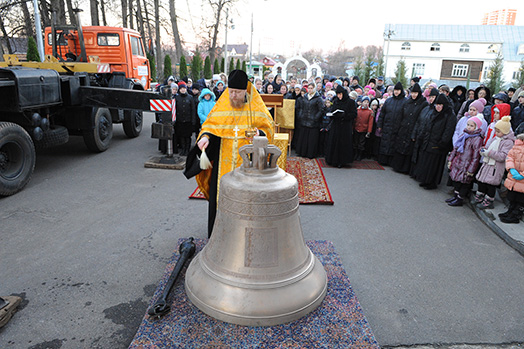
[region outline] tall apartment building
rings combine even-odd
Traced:
[[[482,21],[482,25],[514,25],[517,11],[516,9],[501,9],[503,10],[498,10],[490,12],[485,14]]]

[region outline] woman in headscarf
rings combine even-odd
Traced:
[[[336,94],[331,109],[333,111],[332,118],[332,124],[328,132],[327,144],[325,157],[326,163],[331,166],[340,168],[353,161],[352,139],[353,127],[353,121],[357,115],[357,109],[355,101],[350,98],[345,88],[340,85],[335,90]]]
[[[456,120],[454,113],[447,97],[443,94],[439,94],[434,103],[433,110],[427,128],[422,132],[421,139],[420,154],[415,175],[415,179],[420,182],[420,186],[426,189],[435,189],[440,182],[446,161],[447,154],[452,148],[452,139],[456,124]]]
[[[395,141],[398,131],[402,115],[402,111],[405,101],[405,93],[401,83],[397,82],[394,88],[392,97],[388,98],[381,109],[380,115],[378,120],[377,131],[382,134],[379,152],[379,156],[378,161],[383,165],[390,165],[394,152]]]
[[[409,173],[411,165],[411,161],[415,140],[412,136],[413,130],[423,108],[427,106],[428,104],[422,93],[422,89],[418,83],[414,83],[411,88],[411,92],[410,97],[404,104],[402,111],[399,130],[395,142],[394,153],[391,165],[396,172],[405,173]]]

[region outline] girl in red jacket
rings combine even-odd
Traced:
[[[373,111],[369,107],[370,99],[367,95],[362,98],[362,104],[357,110],[357,116],[354,127],[354,135],[353,137],[354,143],[353,147],[356,155],[355,157],[355,161],[360,161],[365,148],[366,139],[370,137],[373,126]]]

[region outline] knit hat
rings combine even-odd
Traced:
[[[369,103],[370,99],[368,96],[364,96],[363,98],[362,96],[362,102],[366,100],[367,100]]]
[[[446,96],[443,94],[438,94],[438,95],[434,103],[435,104],[447,105],[448,104],[448,100]]]
[[[418,83],[420,81],[420,77],[412,77],[414,78],[410,79],[416,83]]]
[[[438,90],[436,88],[432,88],[429,93],[429,96],[438,96],[439,94]]]
[[[340,79],[336,79],[335,82],[336,83],[340,86],[344,85],[343,84],[341,80]]]
[[[476,116],[469,118],[468,121],[473,121],[476,125],[478,130],[479,129],[480,129],[482,125],[482,121]]]
[[[354,91],[351,91],[349,94],[350,98],[355,99],[357,99],[358,95],[358,93]]]
[[[301,89],[302,87],[303,86],[299,84],[295,84],[294,86],[295,90],[297,88]]]
[[[369,90],[368,93],[368,95],[372,95],[374,98],[376,96],[376,92],[373,90]]]
[[[509,133],[511,129],[511,122],[510,124],[511,117],[507,115],[508,116],[505,116],[495,124],[495,128],[499,130],[505,135]]]
[[[518,96],[519,97],[524,97],[524,91],[521,91]]]
[[[506,93],[502,93],[502,92],[494,95],[493,97],[494,101],[496,99],[503,101],[503,103],[507,103],[509,99],[508,95]]]
[[[399,90],[403,91],[403,87],[401,82],[397,82],[394,87],[394,90]]]
[[[326,84],[326,88],[328,86],[332,88],[333,86],[334,85],[330,82],[327,82]]]
[[[373,105],[379,105],[379,101],[376,99],[374,99],[371,103],[370,105],[372,106]]]
[[[484,98],[480,98],[474,101],[470,104],[470,108],[472,106],[480,113],[482,113],[483,110],[485,105],[486,105],[486,101]]]
[[[184,81],[180,81],[178,84],[179,89],[180,88],[184,87],[185,88],[187,87],[185,82]]]
[[[220,76],[219,74],[215,74],[212,76],[212,80],[215,81],[216,81],[220,80]]]

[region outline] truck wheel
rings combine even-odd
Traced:
[[[53,147],[61,145],[67,143],[69,139],[69,134],[67,128],[63,126],[55,126],[51,128],[46,132],[44,132],[43,138],[39,141],[35,141],[34,146],[35,144],[35,149],[44,149]]]
[[[28,133],[20,126],[14,123],[0,122],[0,196],[7,196],[12,195],[23,189],[30,179],[34,171],[36,157],[33,142]]]
[[[125,133],[127,137],[132,138],[138,137],[142,130],[143,120],[142,111],[134,110],[124,111],[124,115],[123,128]]]
[[[105,108],[98,108],[100,109],[95,109],[94,126],[91,130],[84,132],[83,136],[84,138],[84,142],[89,150],[96,152],[102,152],[108,149],[110,145],[113,134],[113,129],[112,118],[109,110]]]

